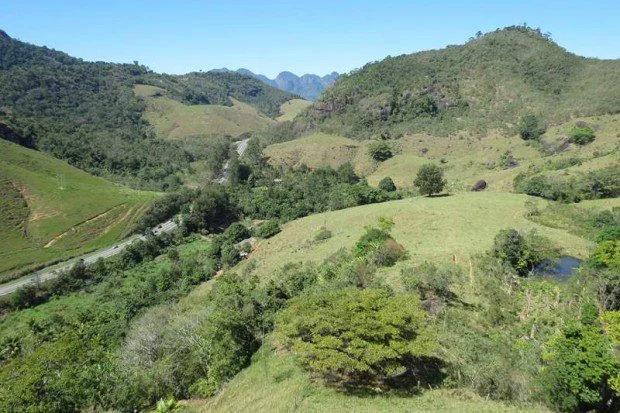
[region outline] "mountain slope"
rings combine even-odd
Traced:
[[[192,73],[182,76],[160,75],[139,64],[120,64],[100,62],[88,62],[48,48],[32,45],[13,39],[2,31],[0,38],[0,121],[22,131],[34,146],[89,172],[119,180],[142,188],[165,189],[176,182],[173,176],[188,166],[192,157],[176,144],[155,139],[148,123],[142,117],[147,105],[132,93],[135,84],[146,84],[164,88],[172,99],[188,104],[213,104],[233,106],[232,98],[249,104],[272,118],[279,116],[279,106],[295,96],[264,84],[256,79],[236,73]]]
[[[238,69],[237,72],[250,76],[260,80],[266,84],[298,95],[308,100],[316,100],[325,89],[333,84],[337,80],[340,75],[334,72],[324,76],[320,76],[313,74],[306,74],[299,76],[287,71],[280,72],[275,79],[270,79],[263,75],[254,73],[247,69]]]
[[[147,106],[143,116],[153,127],[157,137],[165,139],[179,139],[195,136],[237,136],[249,132],[261,131],[272,125],[275,121],[251,105],[232,98],[233,106],[228,106],[219,104],[199,105],[184,104],[172,98],[166,90],[155,86],[141,85],[134,86],[134,93],[145,101]],[[298,99],[284,102],[283,106],[290,102],[294,102]]]
[[[33,266],[79,254],[97,247],[110,244],[126,235],[132,225],[145,211],[147,204],[155,197],[155,193],[131,190],[111,183],[101,178],[94,177],[46,154],[0,139],[0,247],[0,280],[4,281],[16,272]]]
[[[511,129],[525,113],[541,114],[547,122],[565,121],[571,117],[620,112],[620,60],[603,60],[583,58],[569,53],[536,30],[521,26],[517,26],[486,34],[470,41],[464,45],[387,58],[382,61],[368,64],[361,69],[343,77],[324,93],[300,122],[309,123],[330,132],[356,138],[367,138],[388,131],[393,134],[424,132],[444,135],[464,128],[478,134],[490,128]]]

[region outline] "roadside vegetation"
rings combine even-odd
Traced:
[[[0,195],[2,206],[0,210],[0,281],[6,281],[34,268],[109,245],[129,235],[136,224],[144,215],[151,201],[157,197],[157,193],[132,190],[88,174],[46,154],[22,147],[0,139]]]

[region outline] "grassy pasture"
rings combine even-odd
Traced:
[[[0,280],[5,281],[16,272],[33,266],[79,254],[92,249],[108,245],[125,236],[128,230],[147,208],[149,202],[155,197],[155,193],[132,190],[90,175],[48,155],[0,140],[0,193],[2,200],[2,208],[0,212]]]
[[[224,135],[237,136],[246,132],[261,130],[276,122],[250,105],[231,98],[233,106],[213,105],[187,105],[166,96],[165,90],[154,86],[144,85],[135,85],[134,90],[135,95],[146,100],[147,107],[144,117],[152,125],[157,136],[166,139],[179,139],[187,136],[204,135]]]
[[[317,132],[295,140],[271,145],[265,148],[264,154],[268,157],[273,164],[282,164],[295,167],[304,164],[310,167],[322,167],[327,166],[336,167],[349,161],[355,166],[356,171],[363,174],[372,169],[373,162],[367,153],[368,142],[358,141],[340,136]]]
[[[292,99],[280,105],[280,111],[281,115],[275,119],[280,122],[293,120],[301,111],[307,107],[312,105],[312,102],[302,99]]]
[[[527,170],[529,166],[543,166],[547,163],[573,157],[584,159],[583,165],[571,167],[568,171],[584,171],[600,168],[619,161],[620,115],[606,115],[582,119],[595,128],[596,140],[587,146],[570,145],[560,154],[544,157],[534,145],[515,136],[506,137],[495,131],[483,136],[461,133],[445,137],[439,137],[423,134],[407,135],[391,142],[394,148],[395,156],[381,163],[374,162],[368,153],[369,141],[360,141],[322,133],[314,133],[296,140],[268,146],[265,151],[271,163],[297,166],[302,163],[311,167],[330,166],[334,167],[346,162],[351,162],[358,173],[366,177],[371,185],[376,185],[384,176],[390,176],[399,188],[411,187],[413,178],[421,164],[430,162],[441,164],[445,171],[450,192],[468,190],[478,179],[485,179],[492,191],[508,191],[512,189],[512,181],[519,172]],[[543,137],[543,144],[554,147],[558,147],[576,122],[570,121],[550,128]],[[509,150],[518,163],[517,167],[503,168],[500,163],[502,155]]]
[[[240,270],[249,265],[255,267],[252,273],[266,278],[286,262],[320,262],[342,248],[351,248],[363,233],[365,226],[376,225],[379,217],[391,218],[396,223],[391,235],[409,251],[409,260],[385,271],[396,274],[401,266],[426,261],[449,262],[454,261],[467,266],[471,256],[484,251],[491,247],[495,235],[502,228],[513,227],[519,230],[535,230],[539,233],[549,237],[569,255],[584,258],[592,244],[584,239],[560,229],[555,229],[536,224],[524,217],[524,204],[528,197],[524,195],[492,192],[476,193],[460,193],[445,197],[418,197],[378,204],[367,205],[305,217],[285,224],[281,233],[269,239],[260,241],[248,260],[240,263]],[[319,242],[313,242],[313,237],[323,225],[333,233],[332,238]]]

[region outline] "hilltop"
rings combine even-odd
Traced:
[[[382,135],[396,137],[404,133],[428,133],[436,135],[447,135],[463,129],[481,135],[492,128],[508,132],[513,131],[520,118],[529,113],[539,115],[548,123],[563,122],[573,117],[617,113],[620,109],[620,61],[585,58],[568,52],[538,30],[523,26],[516,26],[477,36],[465,44],[394,57],[371,63],[354,72],[340,77],[297,122],[325,131],[356,139],[374,137]]]
[[[191,73],[179,76],[157,74],[137,62],[126,64],[86,61],[49,48],[28,44],[12,38],[4,33],[0,38],[0,102],[0,120],[23,138],[14,141],[31,143],[31,147],[47,152],[93,174],[103,176],[138,187],[162,190],[178,184],[177,174],[188,167],[193,155],[176,143],[157,140],[143,114],[147,109],[147,103],[132,92],[135,85],[150,85],[164,89],[169,97],[180,104],[233,106],[233,99],[245,103],[271,118],[280,116],[279,106],[296,96],[269,86],[251,77],[236,73]]]

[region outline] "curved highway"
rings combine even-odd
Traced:
[[[137,240],[146,240],[145,236],[141,235],[135,235],[112,246],[81,257],[77,257],[60,264],[44,268],[13,281],[0,285],[0,296],[9,294],[24,286],[40,283],[57,277],[63,272],[70,269],[78,260],[83,259],[86,265],[90,265],[100,258],[107,258],[118,254],[123,251],[126,247]],[[177,228],[177,224],[171,219],[151,229],[155,235],[162,233],[169,232]],[[245,139],[234,143],[238,153],[241,157],[247,148],[249,139]],[[223,175],[216,180],[221,183],[225,182],[228,176],[227,171],[228,161],[224,167]]]
[[[57,264],[51,267],[48,267],[8,283],[0,285],[0,296],[9,294],[24,286],[40,283],[57,277],[63,272],[70,269],[78,260],[83,259],[85,264],[89,265],[101,258],[107,258],[118,254],[135,241],[147,239],[144,235],[135,235],[112,246],[81,257],[74,258],[62,264]],[[169,220],[152,229],[152,232],[156,235],[162,233],[169,232],[177,228],[177,224],[173,221]]]

